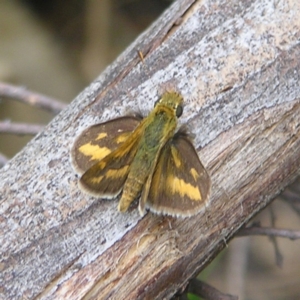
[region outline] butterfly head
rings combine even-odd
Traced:
[[[183,111],[183,97],[179,94],[175,92],[166,92],[155,104],[155,108],[159,108],[160,107],[169,109],[173,111],[177,118],[178,118],[182,115]]]

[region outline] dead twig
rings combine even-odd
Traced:
[[[236,300],[239,298],[236,296],[222,293],[213,287],[208,284],[196,279],[192,279],[188,287],[188,292],[196,295],[202,297],[207,300]]]
[[[273,228],[256,226],[255,224],[255,226],[251,226],[244,228],[242,228],[235,236],[239,236],[260,235],[271,236],[288,238],[292,240],[300,239],[300,231],[291,230],[285,229],[279,229]]]
[[[4,155],[1,153],[0,154],[0,168],[1,168],[5,165],[8,160],[8,158]]]
[[[280,251],[279,246],[277,241],[276,236],[270,236],[269,238],[272,243],[274,246],[275,253],[276,265],[280,267],[282,267],[283,261],[283,256]],[[271,204],[270,208],[271,224],[274,229],[275,227],[276,217]]]
[[[25,123],[12,123],[9,121],[3,121],[5,122],[0,122],[0,133],[14,134],[19,135],[35,135],[39,132],[44,129],[44,125],[31,124]]]
[[[67,106],[67,105],[53,98],[42,95],[28,90],[24,87],[15,86],[7,83],[0,82],[0,96],[10,98],[35,107],[41,108],[55,114],[59,113],[63,109]]]
[[[294,183],[285,189],[279,197],[281,199],[288,203],[299,216],[300,216],[300,178],[294,182]]]

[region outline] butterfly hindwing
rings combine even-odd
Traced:
[[[187,136],[181,133],[177,133],[162,149],[158,158],[155,168],[151,177],[149,177],[142,194],[140,210],[144,211],[143,204],[153,212],[183,217],[195,214],[205,207],[208,200],[210,189],[210,179],[208,174],[200,161],[196,150]]]
[[[76,139],[71,152],[71,157],[72,163],[75,169],[79,174],[83,173],[96,163],[102,160],[106,156],[125,142],[126,138],[133,132],[140,122],[140,119],[136,117],[122,117],[117,119],[116,119],[92,126],[83,131],[80,136]]]

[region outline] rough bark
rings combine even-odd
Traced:
[[[0,231],[1,263],[0,261],[0,297],[7,299],[156,299],[169,298],[184,286],[191,277],[205,267],[224,246],[239,228],[264,207],[288,184],[300,173],[300,89],[299,84],[300,58],[300,4],[298,0],[275,1],[183,1],[175,2],[150,29],[138,38],[105,72],[85,90],[13,159],[0,172]],[[74,138],[87,126],[136,110],[147,113],[162,92],[172,89],[179,91],[185,97],[185,109],[181,122],[188,125],[195,136],[194,144],[212,179],[211,204],[201,213],[185,220],[148,214],[142,219],[135,208],[124,214],[117,212],[117,201],[97,200],[81,193],[77,187],[77,178],[70,163],[69,154]],[[144,54],[144,63],[138,55],[137,50]]]

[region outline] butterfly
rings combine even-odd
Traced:
[[[192,216],[197,213],[207,205],[209,198],[211,182],[208,173],[200,161],[197,153],[191,141],[186,133],[180,131],[176,132],[178,118],[183,114],[183,97],[175,92],[166,92],[155,104],[154,108],[146,118],[142,119],[137,117],[125,116],[92,126],[84,130],[76,140],[71,151],[71,160],[75,170],[81,175],[79,186],[81,190],[96,197],[109,199],[115,198],[122,192],[118,207],[119,212],[126,212],[133,201],[139,197],[139,211],[143,216],[147,208],[156,213],[180,217]]]

